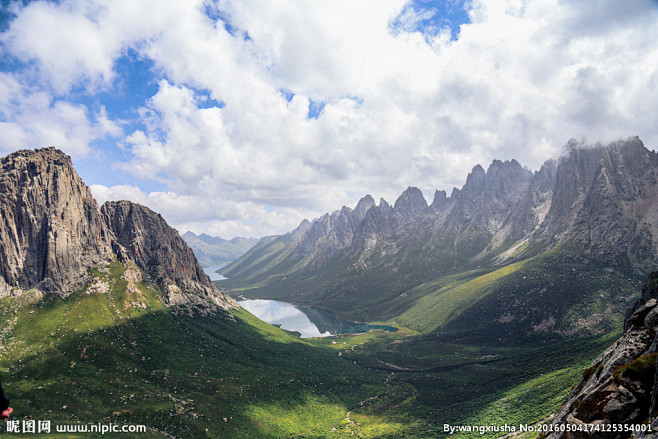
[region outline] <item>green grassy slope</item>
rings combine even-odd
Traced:
[[[558,409],[571,389],[579,382],[586,366],[619,336],[619,331],[604,335],[565,340],[545,346],[518,348],[449,343],[443,342],[435,335],[419,335],[404,329],[397,334],[379,333],[356,337],[341,337],[337,339],[338,349],[344,343],[351,348],[343,351],[343,356],[373,371],[384,371],[388,373],[387,383],[389,387],[385,395],[366,402],[363,409],[354,411],[353,419],[367,421],[374,413],[393,420],[399,417],[414,419],[402,436],[419,438],[448,436],[443,431],[443,424],[460,425],[476,425],[529,424],[541,421]],[[475,437],[481,435],[477,434],[459,434],[452,437]],[[486,434],[481,437],[497,437],[497,434]],[[316,343],[332,343],[328,340]]]
[[[581,257],[571,248],[559,248],[522,261],[508,265],[488,273],[468,272],[419,285],[408,293],[417,299],[405,312],[392,320],[421,332],[438,332],[447,340],[475,343],[534,344],[550,339],[554,340],[564,336],[602,334],[611,332],[620,327],[623,315],[636,296],[641,279],[637,274],[615,269],[598,261]]]
[[[299,437],[339,437],[350,432],[345,415],[360,402],[384,390],[385,373],[373,373],[339,357],[333,349],[315,346],[291,334],[263,323],[244,311],[204,318],[177,316],[164,307],[158,290],[141,283],[139,297],[125,292],[125,281],[117,280],[124,267],[115,263],[108,274],[95,273],[113,282],[110,293],[88,295],[83,290],[65,299],[47,297],[40,301],[28,294],[17,298],[3,297],[0,317],[2,324],[0,364],[5,390],[11,396],[16,418],[49,419],[54,423],[97,422],[144,424],[152,429],[146,437],[163,437],[163,432],[178,437],[281,437],[282,432]]]
[[[231,278],[238,278],[246,282],[254,283],[254,279],[262,279],[263,276],[274,270],[283,270],[280,265],[289,254],[290,239],[284,235],[264,238],[255,246],[235,261],[227,266],[221,269],[220,273],[225,276]]]
[[[431,266],[437,263],[436,255],[432,259],[421,256],[404,258],[403,249],[395,255],[397,265],[389,261],[366,271],[354,271],[350,259],[336,259],[327,264],[325,269],[314,272],[293,269],[252,284],[227,281],[221,283],[248,297],[267,298],[318,306],[335,312],[345,319],[372,321],[392,321],[422,333],[437,332],[444,334],[444,339],[479,344],[525,344],[554,342],[565,336],[581,336],[608,333],[620,326],[621,318],[635,296],[642,279],[641,275],[582,254],[587,253],[569,243],[547,251],[536,245],[500,263],[496,258],[461,263],[448,270],[444,269],[451,263],[444,261],[433,270]],[[387,266],[396,268],[385,274]]]
[[[147,284],[139,284],[139,293],[126,293],[126,282],[119,279],[124,267],[115,262],[107,273],[94,272],[94,276],[110,281],[111,289],[107,294],[76,293],[65,299],[32,295],[0,298],[0,370],[6,392],[11,396],[16,419],[50,419],[54,424],[87,423],[144,424],[150,431],[138,437],[229,438],[233,437],[278,438],[282,437],[317,438],[346,437],[381,438],[445,436],[441,431],[443,423],[530,422],[540,421],[558,407],[562,396],[576,385],[584,367],[609,343],[614,334],[558,341],[545,346],[516,348],[473,343],[447,343],[439,333],[422,334],[403,327],[397,333],[379,332],[305,340],[260,321],[242,309],[205,318],[176,315],[163,305],[161,292]]]
[[[401,324],[422,332],[430,332],[437,329],[456,317],[485,296],[492,288],[494,283],[500,279],[510,275],[523,267],[526,261],[521,261],[498,269],[492,272],[477,276],[470,280],[465,281],[470,273],[430,282],[415,287],[409,294],[416,296],[419,289],[426,294],[420,295],[412,307],[396,318]]]
[[[404,248],[393,254],[380,251],[379,247],[386,247],[389,243],[379,242],[375,254],[385,254],[380,258],[370,261],[368,267],[357,267],[353,255],[342,256],[338,255],[318,266],[306,265],[299,261],[295,263],[288,258],[288,251],[279,240],[257,246],[237,261],[220,272],[229,278],[218,284],[250,298],[265,298],[278,299],[300,304],[317,306],[333,310],[345,318],[361,320],[383,320],[397,316],[412,304],[415,297],[407,296],[408,291],[421,284],[444,277],[474,270],[484,273],[493,269],[488,267],[482,269],[479,263],[471,266],[460,260],[460,269],[455,269],[455,260],[448,253],[414,254],[415,248]]]
[[[399,316],[415,304],[419,296],[435,290],[427,290],[423,285],[429,283],[443,283],[445,279],[468,281],[506,265],[528,259],[544,251],[545,243],[526,244],[504,241],[482,253],[488,242],[470,243],[467,250],[457,246],[454,237],[445,236],[422,223],[413,228],[398,235],[379,237],[369,257],[361,260],[361,253],[352,249],[345,249],[326,259],[320,254],[297,259],[291,257],[289,235],[265,239],[236,261],[221,271],[228,279],[220,281],[219,285],[252,298],[268,298],[331,309],[347,319],[386,320]],[[501,264],[500,255],[513,247],[518,249]],[[485,231],[477,231],[479,236]]]

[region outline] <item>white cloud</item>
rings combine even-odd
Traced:
[[[125,185],[108,186],[96,184],[90,186],[93,195],[100,205],[107,201],[128,200],[141,204],[163,215],[172,226],[178,229],[181,234],[189,230],[198,234],[207,233],[224,237],[244,236],[249,237],[283,233],[290,228],[291,221],[295,226],[305,218],[313,215],[313,211],[285,207],[273,210],[251,200],[237,201],[206,197],[204,194],[183,196],[173,192],[153,192],[147,193],[135,186]]]
[[[406,0],[268,1],[264,0],[180,1],[167,2],[95,0],[29,4],[1,39],[16,57],[35,64],[36,74],[55,93],[65,93],[75,86],[112,88],[115,60],[129,48],[152,60],[163,77],[154,96],[138,110],[145,128],[127,133],[124,142],[132,157],[120,166],[137,176],[166,183],[170,192],[146,194],[136,189],[105,188],[158,209],[174,224],[251,235],[286,231],[297,224],[301,215],[314,216],[354,202],[366,193],[392,201],[408,185],[420,186],[426,194],[460,185],[475,163],[486,165],[494,158],[515,159],[534,168],[558,153],[568,138],[587,137],[591,142],[639,134],[650,149],[658,145],[658,48],[657,7],[648,0],[573,2],[553,0],[475,0],[469,2],[471,23],[461,26],[458,40],[450,41],[450,30],[414,31],[414,24],[429,18],[412,9]],[[54,123],[56,135],[82,149],[100,132],[115,133],[111,115],[95,110],[96,124],[90,124],[87,108],[54,100],[38,88],[28,93],[35,101],[41,95],[43,112],[21,110],[25,117],[7,118],[0,127],[7,137],[22,142],[50,135],[45,128]],[[231,33],[203,13],[206,7],[230,21]],[[82,130],[79,141],[63,120],[85,127],[84,120],[97,131]],[[306,118],[312,102],[326,105],[316,119]],[[18,86],[0,83],[0,102]],[[31,31],[38,24],[54,30],[52,36]],[[206,90],[223,108],[207,108]],[[281,90],[294,94],[289,103]],[[45,113],[44,124],[32,123]]]
[[[113,60],[117,55],[120,48],[112,38],[104,37],[102,28],[88,15],[95,14],[92,7],[84,8],[82,2],[59,5],[47,2],[34,2],[28,7],[24,8],[12,24],[9,30],[2,35],[2,42],[9,46],[13,55],[26,62],[36,59],[42,76],[57,92],[65,92],[82,79],[87,79],[94,85],[110,80],[113,76]]]
[[[123,130],[114,122],[109,119],[105,108],[101,106],[92,115],[86,106],[54,98],[50,93],[27,86],[10,73],[0,72],[0,152],[9,152],[17,149],[50,146],[56,146],[75,156],[82,157],[89,155],[91,151],[90,142],[110,136],[119,137]]]

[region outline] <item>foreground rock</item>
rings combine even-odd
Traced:
[[[656,380],[656,358],[658,351],[658,272],[653,272],[643,288],[642,297],[628,314],[625,323],[626,330],[623,336],[600,356],[584,373],[583,380],[570,394],[567,401],[552,420],[550,424],[552,428],[570,430],[553,432],[547,437],[554,438],[658,438],[658,380]],[[649,426],[657,433],[638,431],[627,431],[639,425],[644,430]]]

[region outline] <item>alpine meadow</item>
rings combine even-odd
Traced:
[[[658,26],[658,3],[652,0],[569,2],[557,0],[172,0],[2,0],[0,10],[0,436],[47,438],[367,438],[658,439]]]

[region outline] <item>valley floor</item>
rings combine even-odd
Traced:
[[[479,425],[533,423],[544,419],[559,406],[591,360],[616,338],[617,334],[572,340],[539,347],[513,348],[444,343],[435,335],[422,335],[403,327],[396,333],[380,331],[307,340],[264,323],[242,310],[200,318],[177,315],[163,305],[159,291],[146,284],[139,284],[140,294],[128,293],[120,276],[125,267],[116,263],[105,273],[93,273],[113,286],[107,294],[76,293],[64,300],[31,294],[1,299],[0,368],[4,389],[12,398],[15,419],[49,420],[54,424],[89,423],[140,424],[149,428],[137,437],[223,438],[238,437],[272,438],[359,437],[366,438],[443,437],[443,425]],[[492,437],[497,434],[458,434],[462,437]]]

